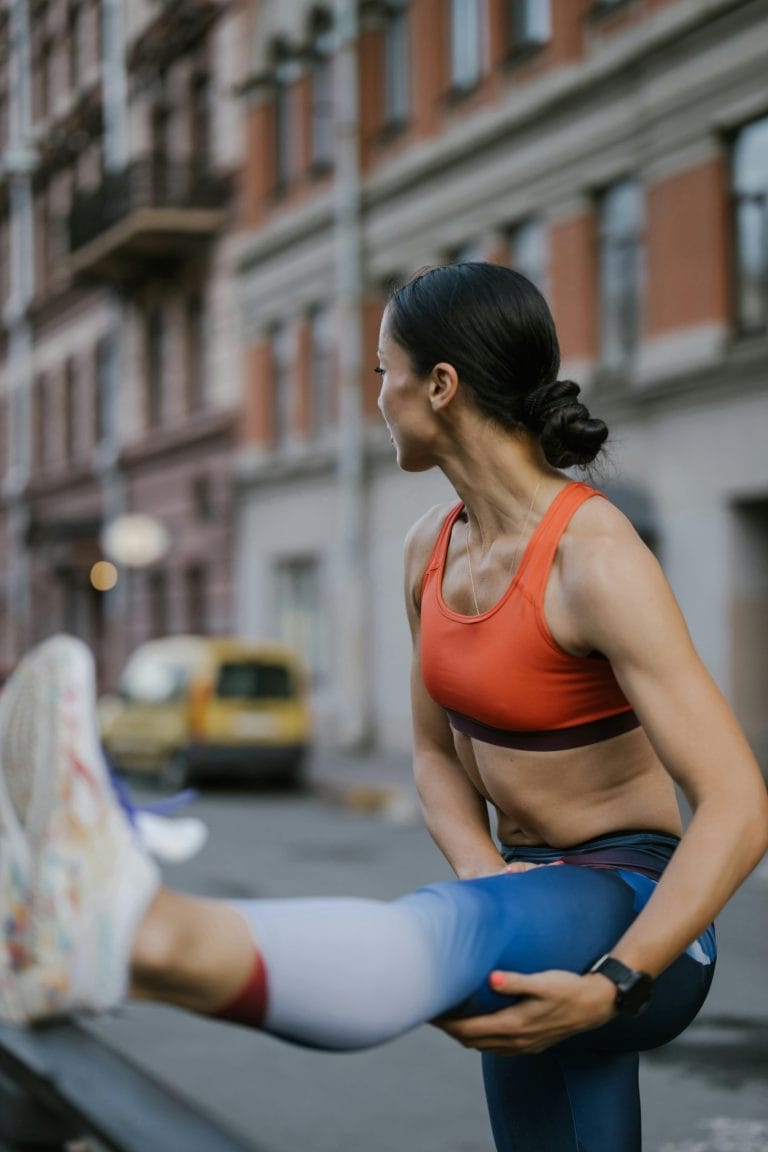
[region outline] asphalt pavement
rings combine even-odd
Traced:
[[[374,1051],[354,1055],[318,1054],[246,1030],[199,1019],[170,1009],[134,1004],[92,1026],[98,1034],[187,1098],[203,1103],[212,1116],[265,1152],[292,1152],[309,1147],[314,1152],[491,1152],[492,1144],[484,1108],[477,1057],[428,1027]],[[419,885],[449,876],[447,867],[421,825],[408,762],[403,756],[348,758],[324,752],[312,761],[307,790],[293,795],[220,788],[205,791],[190,809],[210,825],[210,841],[195,860],[165,869],[168,881],[183,890],[224,898],[342,895],[390,898]],[[698,1019],[673,1045],[642,1057],[644,1152],[768,1152],[768,996],[764,987],[768,963],[768,862],[764,862],[736,895],[718,921],[720,957],[710,998]]]

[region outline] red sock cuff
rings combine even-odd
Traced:
[[[211,1014],[212,1017],[256,1028],[262,1025],[266,1011],[268,991],[266,968],[260,954],[256,951],[252,969],[245,983],[233,999]]]

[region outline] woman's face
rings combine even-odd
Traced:
[[[428,378],[420,378],[413,371],[408,352],[389,335],[386,309],[380,327],[378,352],[379,362],[377,369],[381,381],[378,404],[396,450],[398,464],[404,471],[424,471],[434,466],[434,458],[429,451],[434,435],[434,421],[430,404]]]

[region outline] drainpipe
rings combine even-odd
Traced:
[[[364,452],[364,425],[361,389],[362,366],[362,271],[359,151],[358,26],[357,0],[335,0],[335,21],[337,41],[334,78],[335,113],[334,158],[335,186],[334,242],[336,269],[339,430],[337,470],[338,515],[338,542],[335,589],[338,615],[338,739],[346,749],[360,749],[369,743],[372,735],[369,644],[369,630],[366,619],[367,592],[366,487]]]
[[[32,332],[29,314],[34,295],[34,236],[32,176],[36,160],[31,138],[29,14],[27,0],[13,0],[10,10],[10,65],[8,146],[3,157],[3,167],[9,182],[10,204],[10,294],[3,317],[8,331],[8,417],[7,421],[8,465],[3,487],[8,504],[8,581],[7,586],[8,650],[11,660],[17,659],[30,642],[29,557],[27,539],[29,512],[25,492],[29,477],[31,428],[30,407],[33,374],[32,363]]]
[[[105,526],[126,512],[125,481],[119,466],[120,434],[120,380],[125,379],[127,315],[124,299],[117,288],[109,291],[109,331],[108,356],[105,368],[106,402],[105,436],[95,455],[94,468],[99,477],[102,493],[102,519]],[[123,0],[101,0],[102,22],[101,62],[102,76],[104,182],[110,185],[128,164],[128,103],[123,20]],[[106,651],[103,655],[113,675],[125,659],[128,630],[128,592],[124,572],[113,590],[104,593],[107,630]]]

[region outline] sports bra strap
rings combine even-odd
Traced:
[[[444,519],[436,539],[422,578],[422,584],[428,573],[442,568],[447,554],[448,542],[453,525],[463,507],[463,501],[454,505]]]
[[[571,519],[579,507],[594,496],[604,496],[601,492],[581,482],[573,481],[560,491],[550,506],[522,559],[519,571],[519,581],[534,602],[541,603],[559,542]]]

